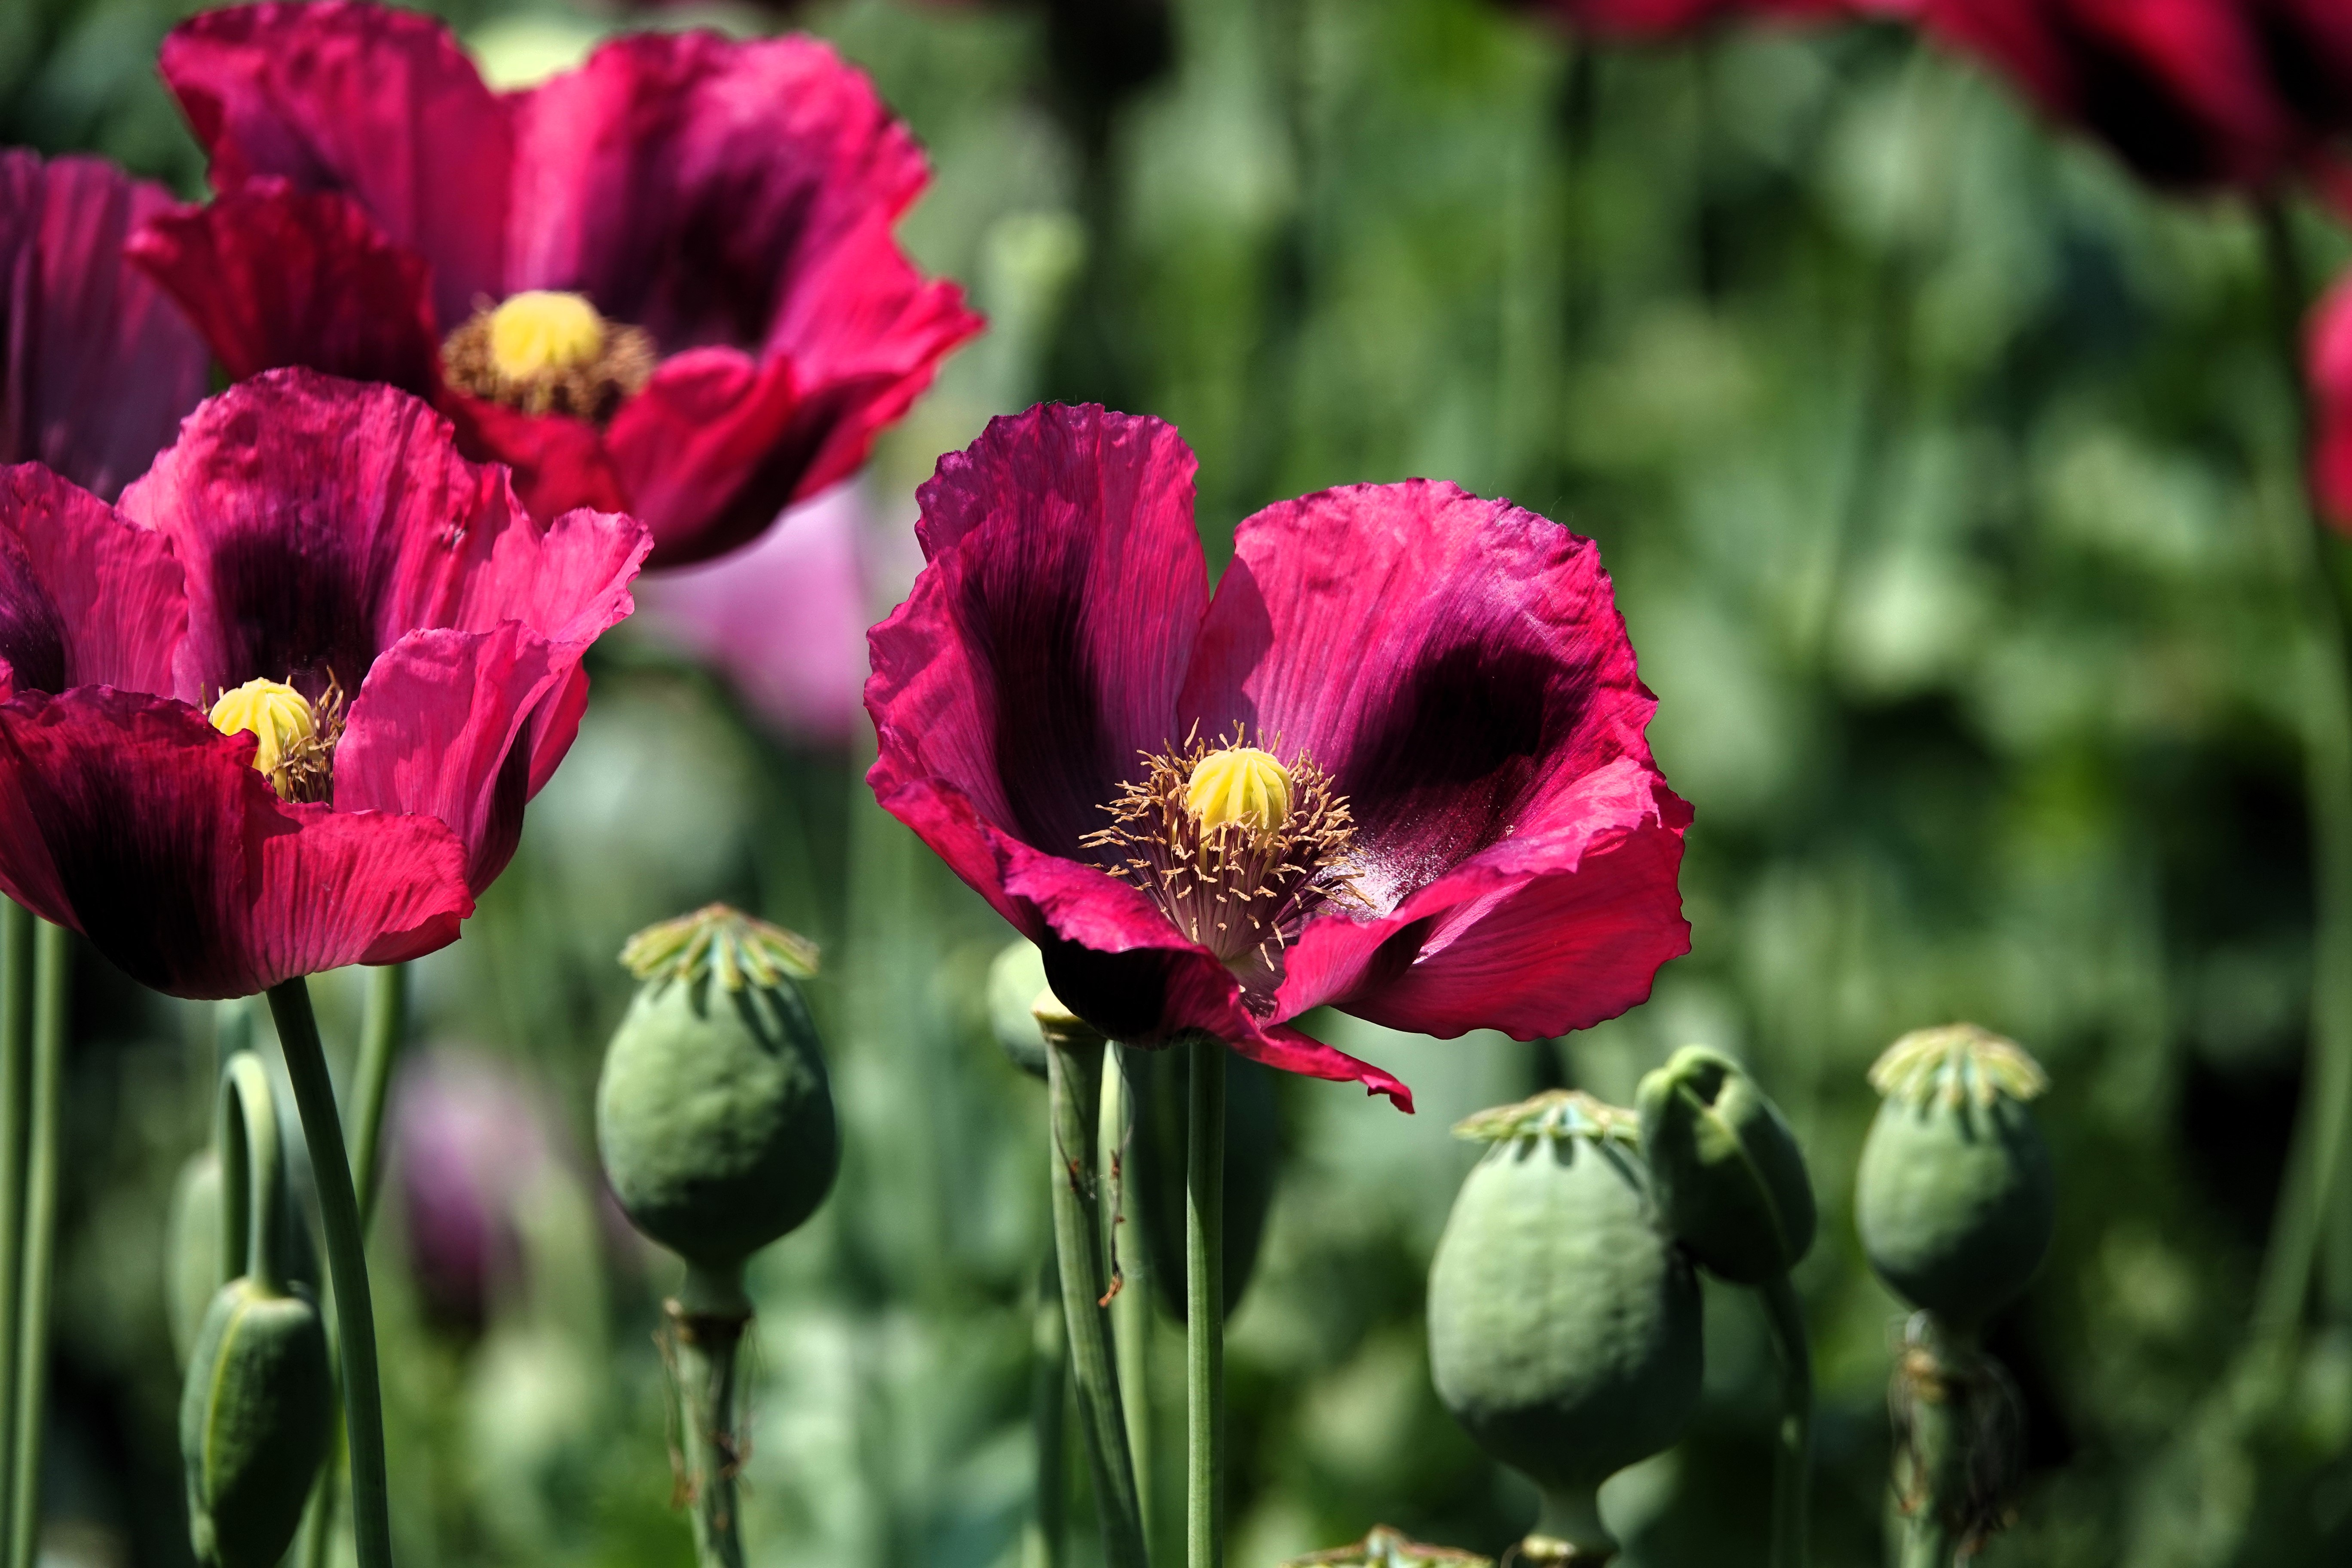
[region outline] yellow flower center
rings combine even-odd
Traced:
[[[310,703],[289,685],[257,678],[234,689],[224,692],[210,710],[209,719],[215,728],[227,734],[251,732],[258,740],[253,766],[265,775],[275,775],[301,743],[317,738],[318,721]]]
[[[594,363],[604,352],[606,326],[592,304],[577,293],[534,289],[511,296],[490,311],[488,331],[489,360],[497,374],[510,383],[523,383],[581,369]]]
[[[1270,752],[1255,747],[1235,744],[1206,754],[1192,768],[1186,789],[1185,806],[1205,830],[1238,823],[1259,834],[1276,832],[1289,820],[1292,805],[1293,783],[1289,771]]]
[[[289,684],[258,678],[221,694],[207,715],[214,727],[226,734],[252,733],[258,741],[253,764],[281,799],[320,803],[332,798],[332,756],[342,733],[344,703],[341,688],[331,680],[321,701],[314,705]]]

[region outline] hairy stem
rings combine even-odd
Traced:
[[[675,1374],[697,1559],[699,1568],[743,1568],[738,1479],[745,1449],[737,1419],[739,1351],[752,1317],[752,1305],[743,1290],[741,1265],[721,1270],[689,1262],[683,1292],[666,1305],[675,1353]]]
[[[382,1404],[373,1321],[361,1222],[336,1100],[305,981],[299,977],[271,988],[268,994],[311,1163],[320,1205],[329,1276],[335,1307],[359,1568],[391,1568],[391,1546]]]
[[[1044,1030],[1047,1045],[1052,1210],[1068,1352],[1108,1561],[1113,1568],[1143,1568],[1149,1558],[1110,1332],[1107,1298],[1108,1289],[1096,1159],[1105,1040],[1100,1035],[1074,1021]]]
[[[1187,1568],[1222,1568],[1225,1423],[1223,1375],[1223,1185],[1226,1047],[1221,1040],[1198,1036],[1190,1047],[1186,1177]]]

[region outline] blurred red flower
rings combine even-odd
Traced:
[[[168,192],[96,159],[70,156],[46,163],[27,151],[0,149],[0,465],[38,460],[96,494],[110,499],[146,468],[206,390],[211,356],[202,339],[148,279],[123,259],[124,241],[139,222],[173,204]]]
[[[634,519],[576,510],[542,528],[520,510],[502,471],[460,458],[448,424],[398,390],[280,370],[200,405],[173,445],[113,509],[36,464],[0,470],[0,888],[46,918],[79,930],[136,980],[179,996],[229,997],[352,962],[396,962],[444,946],[514,850],[523,808],[570,746],[585,700],[584,648],[631,608],[627,586],[650,542]]]
[[[1526,1039],[1590,1026],[1644,999],[1659,965],[1688,949],[1675,882],[1690,810],[1665,786],[1643,736],[1655,700],[1643,685],[1595,546],[1538,515],[1432,481],[1349,487],[1273,506],[1240,524],[1234,560],[1213,599],[1192,511],[1194,458],[1171,426],[1100,409],[1046,405],[995,421],[970,449],[945,457],[919,496],[926,565],[907,602],[872,633],[867,705],[878,731],[876,795],[1043,951],[1059,999],[1117,1040],[1155,1046],[1202,1029],[1270,1067],[1362,1083],[1411,1107],[1402,1083],[1295,1029],[1287,1020],[1325,1003],[1397,1028],[1449,1036],[1492,1026]]]
[[[234,377],[293,363],[391,384],[432,398],[454,419],[467,453],[508,462],[526,504],[543,520],[579,505],[634,512],[654,530],[656,567],[707,559],[755,537],[787,504],[842,479],[929,382],[941,358],[981,326],[951,283],[924,281],[891,233],[929,179],[922,153],[858,73],[805,37],[736,42],[710,33],[634,35],[605,43],[582,68],[520,93],[493,94],[437,20],[347,0],[213,10],[184,22],[163,43],[161,69],[210,157],[216,200],[151,220],[132,250],[197,321]]]
[[[2306,370],[2312,406],[2311,483],[2314,496],[2326,520],[2340,531],[2352,535],[2352,274],[2333,285],[2314,310],[2306,332]]]
[[[2336,0],[1864,0],[1876,10],[1911,17],[1941,40],[1985,60],[2013,79],[2052,117],[2081,126],[2106,142],[2144,178],[2169,187],[2264,189],[2298,172],[2332,138],[2352,129],[2352,8]]]

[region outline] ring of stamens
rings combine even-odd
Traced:
[[[1283,954],[1310,916],[1327,905],[1363,902],[1346,872],[1355,836],[1348,805],[1318,766],[1302,756],[1282,765],[1266,751],[1250,747],[1238,725],[1230,740],[1212,744],[1192,733],[1183,746],[1143,754],[1143,780],[1121,784],[1118,798],[1104,806],[1112,822],[1081,840],[1085,847],[1108,854],[1110,872],[1147,891],[1184,935],[1211,951],[1243,980],[1245,996],[1264,1002],[1279,983]],[[1221,768],[1273,769],[1265,789],[1217,788]]]
[[[533,415],[560,414],[599,424],[611,418],[625,400],[645,387],[657,361],[653,338],[641,328],[604,321],[582,295],[536,289],[515,295],[493,307],[485,302],[446,339],[440,354],[446,382],[468,395]]]

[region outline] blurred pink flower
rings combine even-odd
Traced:
[[[412,1056],[401,1068],[390,1109],[390,1153],[413,1273],[427,1306],[439,1318],[478,1327],[483,1321],[494,1288],[515,1278],[522,1263],[516,1215],[555,1157],[543,1098],[507,1062],[462,1047],[442,1047]]]
[[[638,625],[658,640],[709,667],[730,685],[760,721],[783,737],[824,745],[845,744],[862,720],[870,528],[864,500],[856,484],[845,484],[791,511],[751,545],[719,562],[682,569],[638,584]]]

